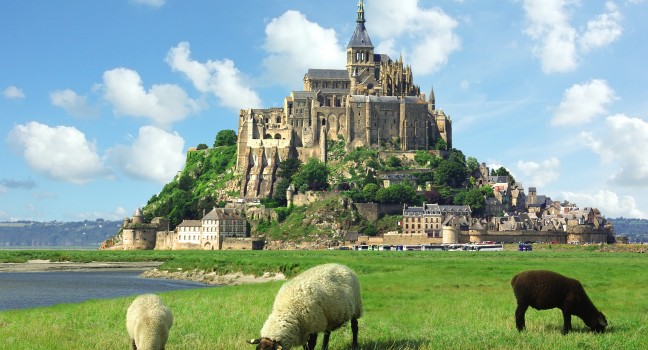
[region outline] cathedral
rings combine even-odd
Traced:
[[[298,157],[302,162],[313,156],[326,162],[326,141],[344,140],[347,151],[360,147],[385,147],[397,151],[432,150],[439,139],[443,139],[448,147],[452,148],[452,131],[450,118],[441,110],[436,108],[433,89],[427,98],[414,83],[411,68],[403,63],[402,57],[395,61],[387,55],[376,53],[365,25],[364,2],[359,0],[355,30],[346,48],[346,69],[309,69],[304,78],[303,91],[293,91],[285,98],[283,107],[241,110],[239,115],[237,172],[242,176],[241,195],[247,198],[260,198],[272,196],[279,162],[291,157]]]

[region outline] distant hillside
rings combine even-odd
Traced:
[[[70,222],[38,222],[30,221],[8,222],[0,222],[0,247],[98,247],[107,238],[113,235],[122,225],[122,221],[106,221],[102,219],[98,219],[94,221]]]
[[[648,220],[644,219],[621,218],[608,219],[613,223],[616,235],[620,235],[627,236],[630,242],[648,242]]]

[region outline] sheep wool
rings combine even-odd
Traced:
[[[561,309],[563,316],[563,334],[567,333],[572,329],[571,316],[574,315],[582,319],[586,325],[596,332],[604,332],[607,325],[607,321],[604,315],[594,305],[586,293],[582,285],[578,280],[564,276],[555,272],[544,270],[532,270],[522,272],[514,276],[511,283],[517,302],[517,307],[515,312],[516,326],[519,331],[525,329],[525,316],[526,310],[530,306],[538,310],[545,310],[555,308]]]
[[[173,323],[173,316],[171,310],[165,306],[160,297],[154,294],[145,294],[139,296],[132,302],[127,311],[126,321],[126,325],[133,349],[142,350],[164,350],[168,338],[170,329]]]
[[[272,310],[261,330],[261,338],[277,343],[283,350],[308,343],[308,348],[314,348],[318,332],[324,332],[323,349],[327,348],[330,331],[337,329],[348,321],[352,322],[353,342],[352,347],[357,347],[357,319],[361,317],[363,312],[360,287],[357,277],[353,271],[344,265],[331,263],[317,266],[307,270],[283,285],[276,296]],[[258,348],[265,348],[261,343]]]

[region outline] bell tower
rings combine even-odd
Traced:
[[[359,0],[355,30],[347,46],[347,62],[346,67],[351,80],[351,88],[350,94],[364,94],[375,86],[377,78],[376,73],[376,68],[374,60],[374,47],[368,34],[365,25],[365,17],[363,0]]]

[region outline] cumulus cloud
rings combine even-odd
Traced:
[[[593,49],[605,46],[616,40],[622,34],[621,19],[621,15],[616,5],[610,1],[606,3],[606,12],[589,21],[584,29],[579,31],[570,24],[570,13],[581,2],[573,0],[524,0],[523,6],[528,22],[525,33],[537,43],[532,52],[540,58],[542,68],[545,73],[565,72],[575,70],[579,63],[581,54],[586,53]]]
[[[595,19],[588,21],[586,30],[581,37],[579,41],[579,44],[583,53],[586,53],[593,49],[606,46],[621,36],[623,29],[619,23],[622,18],[621,14],[618,9],[617,5],[612,2],[607,2],[606,5],[607,13],[601,14]]]
[[[611,183],[629,187],[645,188],[648,184],[648,148],[648,122],[639,118],[633,118],[620,114],[606,118],[604,131],[596,134],[591,132],[584,132],[580,135],[586,146],[599,156],[603,164],[613,164],[617,169],[609,178]]]
[[[552,157],[539,163],[532,161],[523,161],[521,160],[517,162],[517,168],[524,177],[523,183],[528,183],[532,186],[536,186],[541,187],[558,180],[559,176],[560,161],[556,157]]]
[[[110,162],[114,164],[129,176],[138,179],[165,184],[173,178],[178,171],[182,170],[185,161],[184,144],[184,140],[177,132],[168,132],[154,126],[144,126],[139,129],[138,136],[131,145],[118,145],[112,148],[107,151],[107,157]]]
[[[308,68],[329,68],[344,67],[346,63],[346,50],[339,44],[334,30],[321,27],[319,24],[309,21],[304,15],[297,11],[290,10],[269,22],[265,27],[266,38],[263,46],[268,54],[263,63],[271,79],[289,87],[301,81]]]
[[[181,42],[167,53],[166,61],[174,71],[178,71],[184,74],[193,84],[196,89],[203,93],[210,93],[218,98],[220,105],[236,111],[243,108],[256,108],[261,107],[261,101],[257,93],[248,86],[246,86],[240,72],[235,66],[233,61],[227,59],[220,61],[215,61],[209,60],[203,63],[191,59],[191,54],[189,42]]]
[[[158,8],[159,7],[163,6],[165,4],[166,0],[131,0],[134,2],[138,4],[154,7]]]
[[[19,88],[15,86],[10,86],[3,90],[3,96],[8,99],[20,99],[25,98],[25,95],[23,91]]]
[[[74,127],[64,126],[50,126],[36,122],[15,126],[10,132],[7,141],[10,147],[18,154],[23,157],[32,169],[51,178],[76,184],[84,184],[97,178],[106,176],[110,174],[109,170],[104,166],[97,152],[95,143],[87,140],[84,134]]]
[[[418,0],[405,0],[396,2],[392,0],[376,0],[366,7],[371,16],[367,16],[368,26],[372,27],[369,33],[388,43],[377,46],[381,51],[376,50],[377,53],[386,53],[393,57],[401,52],[406,55],[416,73],[422,75],[434,73],[443,67],[447,62],[450,55],[461,48],[461,40],[455,32],[458,22],[439,8],[425,8],[419,7]],[[395,47],[395,43],[402,38],[412,38],[406,42],[412,42],[413,47]]]
[[[594,79],[583,84],[575,84],[564,92],[563,96],[563,100],[555,112],[550,122],[552,126],[569,125],[578,125],[587,123],[600,116],[606,113],[606,106],[613,102],[617,98],[613,89],[609,86],[605,80]]]
[[[126,68],[117,68],[103,73],[104,98],[113,105],[114,113],[123,115],[148,118],[156,126],[167,128],[173,123],[183,120],[190,114],[200,110],[199,102],[191,99],[179,86],[168,84],[153,85],[147,92],[143,86],[142,80],[137,72]]]
[[[562,194],[568,202],[576,203],[581,207],[593,207],[599,209],[603,215],[609,218],[620,217],[647,218],[647,215],[637,207],[634,197],[630,196],[622,196],[620,199],[617,193],[606,190],[600,190],[596,193],[592,194],[565,192]]]
[[[72,116],[83,118],[89,118],[98,116],[99,112],[98,108],[88,105],[85,96],[80,96],[70,89],[63,90],[58,90],[50,93],[50,99],[52,104],[63,109]]]

